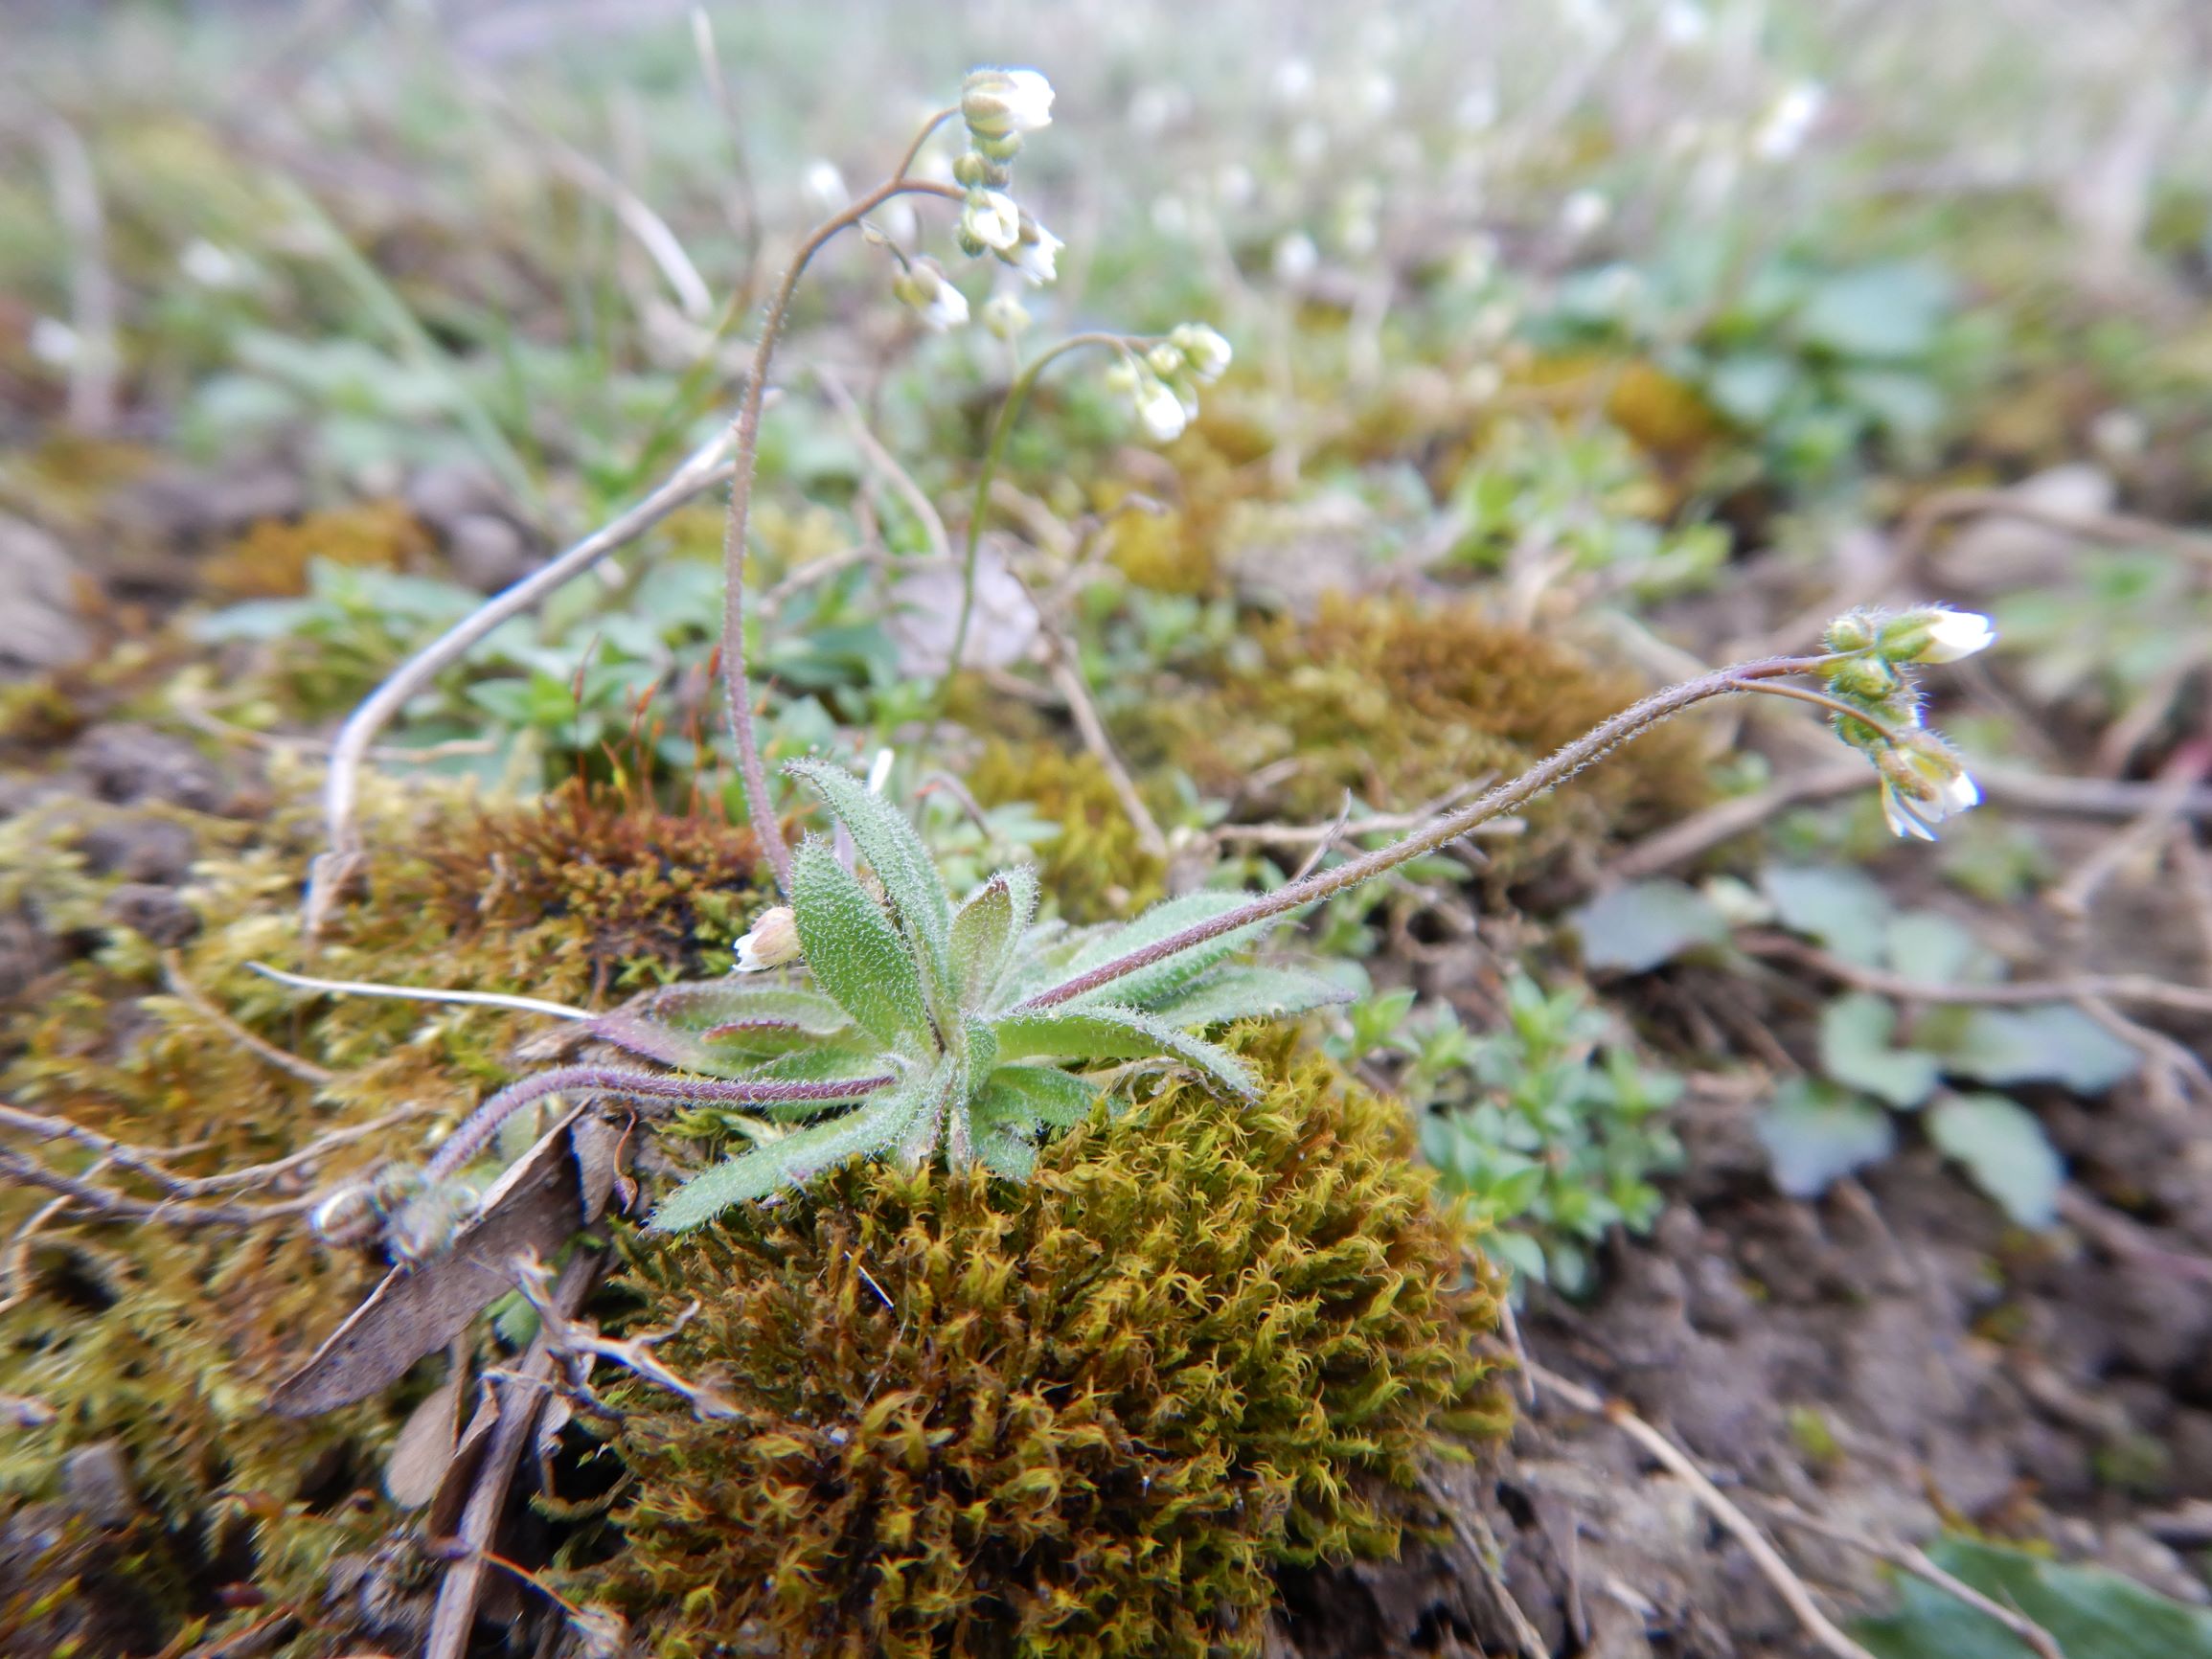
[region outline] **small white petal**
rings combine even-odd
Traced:
[[[1139,419],[1151,436],[1157,442],[1171,442],[1181,435],[1189,420],[1182,401],[1172,389],[1154,378],[1139,388],[1137,405]]]
[[[1928,625],[1929,642],[1919,654],[1918,661],[1930,664],[1946,664],[1960,660],[1989,647],[1995,639],[1995,630],[1990,619],[1977,613],[1946,609],[1937,612]]]

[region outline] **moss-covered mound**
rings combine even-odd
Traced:
[[[1600,671],[1568,648],[1489,617],[1478,602],[1386,598],[1328,599],[1310,624],[1279,619],[1258,626],[1259,657],[1198,696],[1155,705],[1153,739],[1209,793],[1229,794],[1257,773],[1276,777],[1273,803],[1291,819],[1327,820],[1349,789],[1378,808],[1408,809],[1485,773],[1511,776],[1636,699],[1645,689],[1622,676]],[[1648,734],[1526,812],[1533,832],[1518,844],[1486,842],[1507,873],[1526,872],[1566,837],[1629,833],[1694,807],[1704,797],[1705,770],[1693,730],[1676,725]]]
[[[855,1165],[783,1207],[746,1209],[711,1232],[641,1254],[630,1276],[655,1323],[699,1309],[660,1355],[734,1404],[735,1419],[696,1419],[680,1400],[641,1384],[628,1389],[620,1446],[639,1484],[621,1519],[627,1542],[581,1590],[616,1601],[650,1627],[656,1653],[1184,1655],[1257,1652],[1275,1563],[1394,1550],[1400,1525],[1376,1495],[1407,1483],[1437,1432],[1495,1436],[1503,1411],[1471,1345],[1495,1315],[1489,1287],[1464,1280],[1465,1227],[1431,1205],[1427,1177],[1410,1163],[1402,1109],[1350,1084],[1323,1061],[1291,1059],[1282,1033],[1256,1033],[1243,1044],[1277,1079],[1260,1103],[1239,1112],[1189,1081],[1157,1081],[1047,1149],[1027,1187]]]
[[[968,776],[968,784],[980,803],[988,807],[1019,801],[1031,803],[1041,817],[1060,826],[1060,833],[1038,849],[1039,877],[1064,918],[1081,924],[1128,916],[1164,896],[1165,873],[1161,860],[1143,850],[1136,831],[1102,763],[1087,751],[1064,749],[1046,737],[1017,742],[992,741]]]
[[[0,1652],[46,1651],[69,1631],[94,1628],[100,1584],[129,1584],[113,1615],[157,1637],[84,1649],[151,1653],[193,1620],[300,1620],[300,1652],[403,1647],[400,1633],[338,1603],[336,1557],[374,1553],[408,1520],[379,1490],[380,1462],[415,1398],[409,1390],[305,1421],[270,1415],[267,1391],[357,1304],[384,1270],[375,1252],[332,1250],[311,1238],[305,1213],[321,1188],[390,1159],[408,1160],[513,1072],[515,1048],[545,1021],[501,1009],[436,1009],[365,998],[307,999],[247,970],[248,960],[346,977],[589,1000],[604,989],[704,971],[755,903],[750,832],[581,785],[542,803],[482,805],[455,786],[374,786],[366,833],[376,850],[366,897],[342,908],[317,953],[298,940],[299,875],[322,835],[306,780],[277,777],[275,807],[230,816],[162,803],[123,807],[64,791],[0,825],[0,937],[17,984],[0,996],[0,1102],[110,1137],[182,1180],[213,1182],[152,1224],[55,1205],[53,1192],[0,1179],[0,1393],[33,1414],[23,1425],[0,1414]],[[0,1125],[0,1148],[133,1200],[171,1197],[155,1179],[15,1120]],[[83,1536],[84,1468],[105,1471],[130,1534]],[[186,1220],[220,1206],[277,1211],[247,1225]],[[125,879],[152,850],[164,852],[170,886]],[[285,1162],[326,1136],[327,1151],[296,1167]]]

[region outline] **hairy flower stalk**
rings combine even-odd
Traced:
[[[734,466],[723,547],[724,595],[720,660],[725,688],[725,711],[752,824],[780,887],[788,891],[792,857],[776,818],[754,726],[744,639],[743,566],[763,405],[769,371],[797,286],[813,256],[833,238],[901,194],[927,194],[963,202],[966,193],[954,186],[909,178],[909,171],[927,135],[960,111],[947,108],[927,122],[892,177],[814,229],[797,250],[767,307],[731,433]]]

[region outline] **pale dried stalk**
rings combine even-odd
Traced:
[[[1610,1400],[1532,1361],[1529,1373],[1572,1408],[1607,1418],[1685,1484],[1713,1516],[1737,1539],[1812,1639],[1839,1659],[1873,1659],[1872,1655],[1840,1628],[1814,1602],[1811,1591],[1749,1516],[1734,1504],[1672,1440],[1642,1419],[1623,1401]]]
[[[304,927],[310,938],[318,934],[338,896],[360,869],[362,851],[355,822],[361,768],[377,734],[422,691],[505,621],[518,615],[653,527],[677,508],[732,474],[723,458],[732,439],[724,432],[700,446],[648,496],[536,571],[491,599],[399,667],[352,713],[333,742],[324,786],[327,849],[313,863],[305,908]]]

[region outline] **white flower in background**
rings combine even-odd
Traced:
[[[970,132],[981,138],[995,139],[1037,131],[1050,125],[1054,91],[1047,78],[1032,69],[985,68],[970,72],[964,83],[961,103],[962,116]]]
[[[1781,162],[1796,154],[1818,119],[1826,103],[1826,90],[1816,82],[1799,81],[1787,88],[1752,134],[1753,154],[1767,162]]]
[[[1287,284],[1297,284],[1312,274],[1319,261],[1319,252],[1311,238],[1301,232],[1292,232],[1282,238],[1276,244],[1272,257],[1272,269],[1277,280]]]
[[[1035,285],[1048,284],[1056,279],[1056,254],[1065,244],[1025,213],[1019,215],[1017,238],[1012,249],[996,249],[999,258]]]
[[[937,262],[925,256],[915,260],[893,281],[894,295],[919,313],[924,323],[941,332],[968,322],[970,310],[964,295],[954,286]]]
[[[1909,734],[1904,741],[1886,748],[1876,760],[1882,781],[1882,810],[1890,830],[1900,838],[1936,839],[1935,826],[1980,804],[1982,792],[1954,753],[1938,738],[1925,731]]]
[[[803,191],[810,203],[826,214],[839,213],[850,204],[850,193],[840,170],[829,159],[818,159],[807,167],[803,179]]]
[[[1710,19],[1703,8],[1692,0],[1674,0],[1661,11],[1659,21],[1659,34],[1669,45],[1689,46],[1702,42],[1710,33]]]
[[[1279,63],[1273,75],[1273,91],[1276,98],[1286,103],[1301,102],[1312,90],[1315,80],[1314,71],[1309,61],[1300,57],[1289,57]]]
[[[1581,190],[1570,194],[1562,205],[1560,222],[1566,235],[1578,239],[1588,236],[1605,224],[1610,215],[1610,205],[1607,197],[1593,190]]]
[[[1211,384],[1220,378],[1233,361],[1233,352],[1228,341],[1216,330],[1206,325],[1186,323],[1170,331],[1169,341],[1180,354],[1191,375],[1202,384]]]
[[[1938,605],[1918,608],[1892,619],[1881,626],[1879,643],[1881,653],[1895,663],[1951,664],[1989,648],[1997,636],[1990,618],[1980,614]]]
[[[966,198],[959,228],[964,238],[993,251],[1007,254],[1020,241],[1021,211],[1011,197],[999,191],[985,189],[970,191]]]
[[[243,285],[244,268],[238,258],[205,239],[195,239],[181,251],[178,266],[185,276],[201,286],[216,290],[227,290]]]
[[[1032,318],[1014,292],[1003,292],[993,296],[983,307],[982,320],[989,331],[998,338],[1010,341],[1016,338],[1030,327]]]
[[[764,912],[757,919],[751,929],[737,942],[736,972],[754,972],[780,966],[798,959],[802,951],[791,907],[779,905]]]
[[[50,366],[65,366],[75,361],[80,353],[80,340],[77,330],[64,321],[49,316],[40,316],[34,321],[29,333],[28,346],[34,358]]]
[[[1155,377],[1149,377],[1140,384],[1137,408],[1140,421],[1154,440],[1163,443],[1171,442],[1180,436],[1188,424],[1189,413],[1184,402],[1169,385]]]

